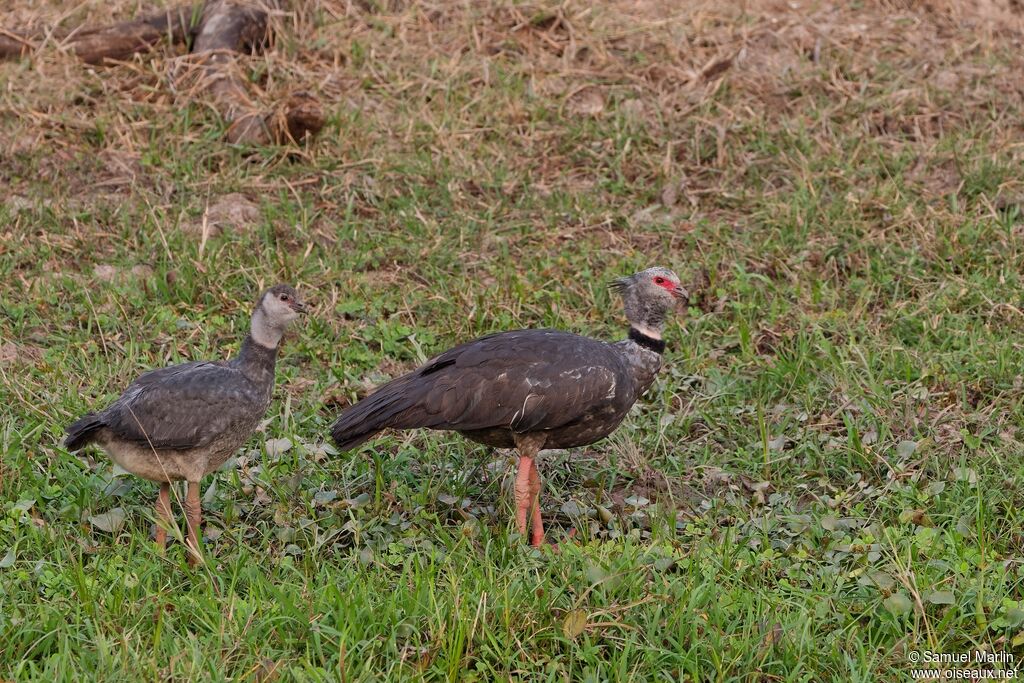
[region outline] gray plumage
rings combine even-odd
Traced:
[[[565,448],[587,445],[607,436],[618,426],[636,400],[650,387],[661,364],[661,354],[631,339],[610,343],[556,330],[520,330],[486,336],[448,350],[412,372],[387,383],[364,400],[344,411],[332,426],[332,436],[342,450],[352,449],[386,428],[402,429],[425,428],[458,431],[468,438],[494,447],[513,447],[518,434],[543,433],[545,448]],[[657,266],[613,282],[611,286],[622,294],[627,316],[634,330],[658,343],[666,314],[685,293],[674,272]]]
[[[114,402],[98,414],[88,414],[69,427],[65,446],[75,452],[91,442],[99,443],[125,470],[155,481],[194,480],[217,468],[247,440],[265,413],[271,399],[277,350],[262,347],[247,336],[238,357],[228,361],[198,361],[160,369],[144,373]]]
[[[146,372],[130,385],[120,397],[102,411],[87,414],[68,427],[64,446],[75,452],[94,442],[101,447],[126,471],[162,484],[158,516],[169,517],[168,482],[179,480],[189,481],[187,508],[190,542],[198,558],[198,538],[195,533],[199,523],[198,483],[203,476],[219,467],[244,444],[262,419],[271,400],[278,346],[288,324],[306,309],[293,288],[278,284],[262,294],[252,315],[250,330],[237,357],[227,361],[196,361]],[[166,535],[158,528],[158,544],[162,547]]]

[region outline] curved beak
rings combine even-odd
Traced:
[[[687,289],[680,285],[677,285],[672,291],[673,296],[677,299],[682,300],[687,300],[689,297],[689,293]]]
[[[303,314],[307,313],[307,307],[305,303],[301,301],[296,300],[291,303],[291,307],[296,313]]]

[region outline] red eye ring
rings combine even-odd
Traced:
[[[654,279],[655,283],[660,285],[665,283],[665,279],[664,278],[659,276]]]

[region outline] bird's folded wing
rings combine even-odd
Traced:
[[[505,426],[519,432],[553,429],[570,424],[615,399],[617,381],[624,381],[621,361],[612,347],[604,342],[562,332],[543,330],[527,330],[485,337],[453,349],[439,356],[420,371],[419,382],[412,383],[425,425],[445,429],[471,430]]]
[[[260,411],[260,396],[255,386],[236,369],[221,363],[197,362],[152,371],[143,375],[124,392],[103,414],[105,424],[119,438],[156,449],[189,449],[205,446],[237,425],[252,420],[253,414]]]

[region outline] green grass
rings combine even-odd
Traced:
[[[501,4],[439,25],[430,46],[412,29],[429,20],[425,9],[358,13],[345,24],[313,11],[320,39],[343,53],[344,97],[315,69],[290,74],[324,86],[332,123],[305,151],[235,149],[219,142],[224,125],[199,101],[174,107],[123,93],[119,68],[86,72],[69,62],[0,64],[0,126],[13,141],[44,131],[32,144],[0,152],[0,177],[9,188],[0,207],[0,455],[0,680],[685,680],[844,681],[909,680],[909,651],[963,652],[979,648],[1024,657],[1022,328],[1021,153],[1012,131],[1023,112],[999,84],[1019,73],[1020,57],[990,46],[973,52],[951,47],[943,67],[968,74],[970,98],[935,91],[899,32],[881,36],[881,59],[856,40],[825,45],[820,66],[806,59],[765,86],[752,69],[764,45],[704,92],[638,68],[666,59],[650,41],[623,46],[584,15],[572,15],[576,39],[605,61],[579,84],[605,88],[605,109],[592,117],[572,112],[572,84],[552,91],[534,72],[545,44],[519,43]],[[542,455],[543,506],[554,541],[580,530],[558,553],[530,550],[509,525],[512,458],[439,432],[388,435],[345,455],[324,448],[328,426],[344,402],[460,340],[514,326],[554,326],[614,340],[625,334],[620,306],[605,286],[614,277],[655,263],[674,267],[692,291],[689,309],[668,327],[667,367],[618,433],[591,448]],[[73,456],[60,446],[63,430],[78,414],[102,406],[145,369],[195,358],[224,358],[238,349],[254,295],[277,280],[297,284],[315,312],[285,339],[266,427],[229,466],[204,480],[207,566],[190,571],[179,542],[160,558],[150,540],[155,485],[116,473],[99,451]],[[235,191],[258,205],[256,224],[202,239],[194,228],[207,205]],[[505,28],[504,51],[456,51],[471,20]],[[697,30],[683,19],[649,29],[653,43],[674,31]],[[124,524],[109,534],[93,522],[113,510],[125,511]],[[285,41],[279,71],[304,45]],[[132,179],[112,160],[119,153],[137,165]],[[268,454],[265,441],[283,437],[292,447]]]

